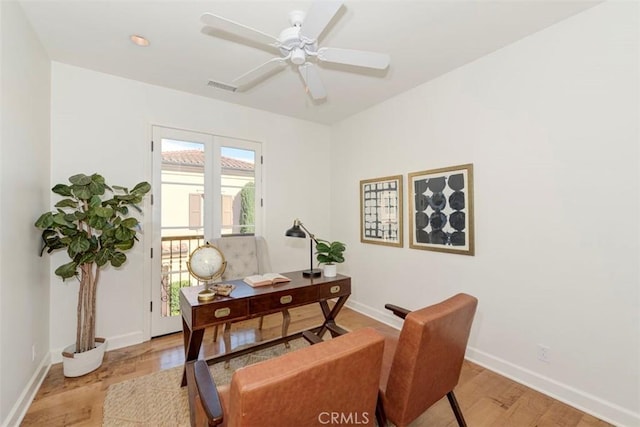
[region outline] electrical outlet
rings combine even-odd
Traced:
[[[539,344],[537,346],[537,358],[541,361],[546,363],[550,363],[550,348],[546,346]]]
[[[32,361],[35,361],[36,355],[36,347],[34,343],[32,346]]]

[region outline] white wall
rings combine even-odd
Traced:
[[[347,260],[342,269],[354,277],[352,307],[391,322],[383,307],[389,301],[415,310],[461,291],[476,295],[480,301],[467,356],[491,368],[621,425],[640,426],[639,225],[639,132],[638,3],[609,1],[333,126],[331,162],[333,177],[331,196],[332,238],[347,241]],[[476,257],[408,249],[408,212],[405,216],[405,249],[359,243],[359,180],[398,174],[411,172],[473,162],[475,171]],[[549,346],[550,364],[537,360],[537,344]]]
[[[284,238],[284,233],[296,217],[303,218],[315,231],[328,233],[330,225],[326,206],[329,201],[329,185],[316,178],[329,169],[329,131],[328,127],[145,84],[54,62],[52,68],[52,183],[65,182],[71,174],[99,172],[110,183],[129,186],[143,180],[151,181],[149,141],[152,124],[229,136],[263,142],[265,211],[264,234],[268,242],[273,268],[281,272],[306,268],[308,257],[308,242],[301,239]],[[97,335],[106,337],[117,346],[140,342],[148,336],[149,274],[144,244],[138,244],[128,254],[129,262],[119,271],[107,270],[101,274],[98,292]],[[51,348],[56,350],[74,342],[77,281],[63,282],[51,274],[51,318],[50,322]],[[65,254],[53,256],[52,269],[66,261]],[[146,213],[151,215],[147,204]]]
[[[40,236],[33,224],[41,212],[49,209],[49,157],[50,67],[48,58],[17,3],[2,0],[0,7],[0,242],[0,425],[14,425],[24,412],[46,371],[49,363],[49,260],[38,256],[40,248]]]

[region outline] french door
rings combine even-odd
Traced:
[[[157,336],[178,331],[182,329],[179,305],[180,287],[200,285],[198,281],[189,274],[186,263],[191,252],[211,239],[227,235],[254,234],[260,232],[261,216],[261,144],[256,142],[157,126],[153,126],[153,238],[151,306],[151,336]]]

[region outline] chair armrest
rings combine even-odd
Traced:
[[[390,304],[389,304],[385,304],[385,308],[393,312],[393,314],[403,319],[407,318],[406,317],[410,312],[410,310],[394,305]]]
[[[209,425],[214,426],[221,424],[223,420],[223,412],[216,386],[205,360],[196,360],[196,361],[188,362],[186,366],[187,376],[187,383],[189,390],[189,402],[192,415],[192,426],[196,423],[193,416],[196,411],[194,407],[196,404],[195,400],[196,392]]]

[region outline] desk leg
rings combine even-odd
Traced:
[[[326,300],[319,303],[322,309],[325,320],[323,324],[317,334],[321,339],[328,329],[329,330],[333,338],[343,334],[347,332],[347,331],[341,328],[335,323],[335,319],[338,314],[342,308],[349,296],[342,296],[341,298],[340,296],[331,310]]]
[[[183,334],[185,353],[185,369],[187,362],[197,359],[199,354],[204,333],[204,329],[200,329],[192,331],[183,319],[182,321],[183,325]],[[181,384],[182,387],[186,386],[187,383],[186,378],[186,370],[183,370],[183,374]]]

